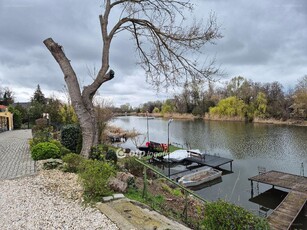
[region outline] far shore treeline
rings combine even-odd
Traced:
[[[194,116],[214,119],[237,120],[246,120],[251,121],[255,119],[269,119],[286,120],[290,119],[307,120],[307,74],[298,81],[293,89],[286,89],[277,81],[270,83],[264,83],[254,82],[243,77],[235,77],[220,86],[216,83],[212,82],[205,84],[200,84],[196,82],[184,85],[182,92],[165,101],[151,101],[143,104],[136,108],[132,108],[128,103],[117,108],[113,111],[119,114],[132,113],[160,113],[161,115],[174,113],[179,114],[185,114],[187,118],[192,117],[189,114]]]
[[[175,118],[193,118],[198,117],[207,119],[230,120],[243,120],[248,121],[270,119],[285,121],[290,119],[305,122],[307,119],[307,75],[300,78],[293,89],[286,89],[277,81],[270,83],[261,83],[252,81],[240,76],[232,78],[229,82],[223,83],[205,82],[207,83],[194,82],[184,85],[181,92],[164,101],[152,101],[146,102],[136,107],[132,107],[129,103],[116,107],[105,100],[96,101],[96,111],[98,115],[98,119],[101,123],[101,129],[112,116],[120,114],[153,114],[156,116],[169,116],[173,114]],[[40,118],[48,112],[50,121],[54,126],[73,123],[77,123],[77,118],[72,107],[69,102],[65,103],[54,96],[47,99],[38,84],[30,102],[14,102],[14,89],[4,88],[0,87],[0,105],[8,106],[10,111],[14,113],[14,128],[20,128],[22,125],[27,126],[34,123],[36,119]]]

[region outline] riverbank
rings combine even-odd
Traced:
[[[203,116],[194,116],[193,114],[189,114],[183,113],[185,114],[175,113],[167,113],[163,114],[159,113],[153,113],[149,114],[149,117],[161,118],[170,119],[170,118],[180,120],[188,120],[201,119],[209,121],[230,121],[241,122],[245,122],[245,119],[240,117],[229,117],[211,116],[207,114]],[[253,118],[255,119],[251,122],[253,123],[268,124],[283,125],[300,126],[307,126],[307,121],[301,120],[290,119],[286,120],[269,118],[268,119],[258,118]],[[136,116],[146,117],[146,113],[140,113],[136,114],[132,114]]]
[[[307,121],[301,120],[294,120],[290,119],[285,121],[273,119],[265,119],[255,118],[253,122],[256,123],[272,124],[281,125],[286,125],[303,126],[307,126]]]

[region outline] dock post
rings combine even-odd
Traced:
[[[251,197],[252,199],[254,195],[253,186],[253,181],[251,179]]]
[[[187,223],[188,215],[188,194],[185,190],[184,192],[185,198],[185,202],[184,206],[183,215],[185,222],[186,223]]]
[[[232,160],[230,163],[230,171],[232,172],[233,171],[232,168]]]
[[[143,191],[142,198],[147,199],[147,169],[144,165],[143,174],[143,181],[144,179],[143,184],[144,182],[143,187]]]
[[[307,203],[305,203],[304,208],[304,216],[307,217]]]

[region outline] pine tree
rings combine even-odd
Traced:
[[[46,104],[46,99],[40,88],[40,86],[38,83],[37,87],[36,91],[35,91],[33,96],[31,100],[32,103],[36,102],[42,104]]]

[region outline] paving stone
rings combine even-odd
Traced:
[[[29,145],[29,140],[32,136],[31,130],[14,130],[12,131],[8,131],[0,133],[0,179],[12,179],[18,177],[26,176],[28,175],[32,175],[36,173],[35,163],[32,159],[30,154]]]
[[[113,196],[106,196],[108,197],[103,197],[103,201],[106,202],[113,200]]]
[[[124,198],[126,197],[122,194],[113,194],[113,198],[115,199],[119,199]]]

